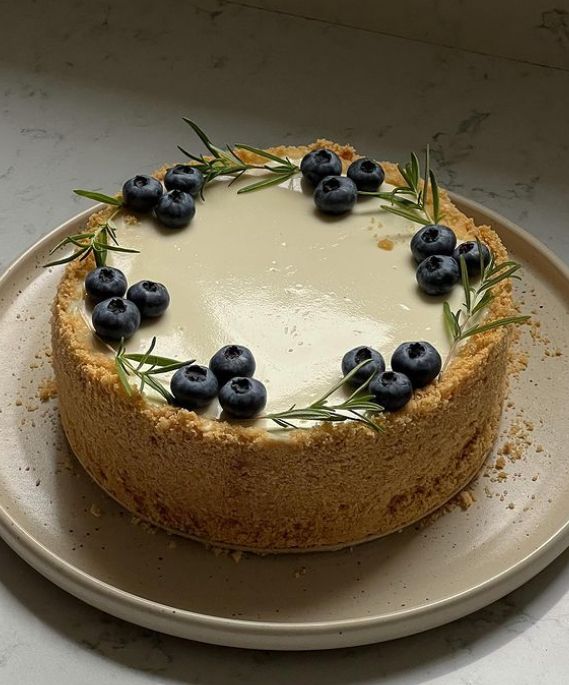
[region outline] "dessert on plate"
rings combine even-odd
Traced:
[[[153,175],[130,178],[116,196],[78,191],[107,205],[89,217],[84,231],[63,241],[73,252],[54,263],[67,263],[52,309],[53,357],[62,423],[73,452],[95,481],[128,510],[160,527],[210,544],[264,552],[333,549],[380,537],[415,522],[444,504],[477,474],[496,437],[506,388],[512,324],[521,323],[512,303],[511,278],[518,269],[495,232],[468,219],[437,186],[427,158],[423,172],[415,155],[404,167],[360,157],[352,147],[321,140],[310,145],[262,150],[243,145],[219,149],[192,123],[208,150],[208,156],[190,154],[189,164],[167,165]]]

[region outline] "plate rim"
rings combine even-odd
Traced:
[[[401,637],[433,628],[462,617],[500,598],[519,587],[540,572],[569,546],[569,519],[546,540],[518,561],[473,587],[423,606],[395,611],[374,616],[327,621],[281,622],[213,616],[162,604],[118,588],[80,569],[61,558],[28,532],[15,520],[0,502],[0,535],[14,551],[37,571],[64,590],[93,606],[122,619],[166,633],[203,642],[237,647],[304,650],[333,648],[361,645]],[[467,214],[474,212],[492,224],[500,224],[552,264],[569,286],[569,267],[549,248],[528,232],[497,212],[451,191],[450,198]],[[33,257],[72,225],[83,220],[105,206],[98,204],[73,216],[46,234],[16,257],[0,276],[1,289],[26,260]],[[304,643],[303,638],[313,638],[312,642]]]

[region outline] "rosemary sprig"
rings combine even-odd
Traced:
[[[405,181],[405,185],[398,186],[389,192],[366,192],[360,191],[359,195],[365,195],[377,197],[390,203],[381,205],[382,209],[417,223],[425,225],[439,222],[442,217],[438,185],[434,173],[430,167],[430,153],[428,144],[425,151],[424,171],[422,175],[419,159],[416,154],[412,152],[409,161],[404,166],[398,165],[399,172]],[[429,185],[432,202],[432,212],[428,210],[427,203],[429,192]]]
[[[371,394],[365,391],[366,386],[373,375],[363,384],[354,391],[347,399],[342,402],[330,404],[327,399],[342,387],[364,366],[372,360],[364,360],[345,376],[321,397],[306,407],[300,408],[293,405],[286,411],[267,414],[261,417],[273,421],[282,428],[289,429],[295,429],[299,427],[290,421],[338,422],[355,421],[363,424],[377,432],[382,432],[382,427],[372,420],[370,416],[383,412],[383,407],[376,402]]]
[[[115,357],[115,366],[122,385],[126,393],[131,397],[133,390],[129,378],[134,377],[139,380],[139,391],[142,393],[147,385],[157,392],[171,405],[174,401],[174,397],[154,375],[171,372],[193,362],[194,360],[180,362],[176,360],[152,354],[156,344],[156,337],[153,337],[150,345],[145,353],[127,353],[123,341],[119,344]]]
[[[456,353],[459,343],[474,335],[505,326],[525,323],[531,317],[523,315],[507,317],[488,322],[477,323],[478,315],[491,304],[494,298],[492,289],[501,282],[507,279],[519,279],[517,273],[521,267],[520,263],[510,260],[496,264],[492,253],[488,264],[484,265],[481,241],[477,240],[480,257],[481,273],[481,279],[476,287],[471,285],[464,257],[460,257],[461,280],[465,299],[463,304],[456,312],[452,312],[449,303],[445,302],[443,306],[443,311],[445,326],[451,342],[451,346],[443,367],[443,372]]]
[[[81,189],[74,189],[73,192],[78,195],[95,201],[114,206],[121,207],[123,206],[123,201],[116,197],[107,195],[103,193],[97,191],[93,191]]]
[[[246,193],[282,183],[298,173],[301,169],[287,157],[283,158],[258,148],[243,144],[227,145],[224,149],[216,146],[199,126],[187,117],[182,118],[193,130],[209,152],[210,156],[194,155],[181,146],[177,146],[181,152],[192,160],[204,176],[204,187],[220,176],[233,176],[235,181],[247,171],[257,169],[267,171],[269,177],[250,184],[240,189],[237,193]],[[238,155],[236,151],[241,149],[251,152],[268,161],[263,164],[250,164],[243,161]]]
[[[68,236],[49,251],[50,255],[68,245],[75,245],[75,250],[68,256],[50,262],[44,265],[45,268],[64,264],[78,259],[84,261],[89,255],[93,253],[97,267],[105,266],[108,251],[128,253],[137,253],[137,250],[120,246],[116,235],[117,227],[113,220],[121,208],[117,208],[105,222],[105,223],[93,230]]]

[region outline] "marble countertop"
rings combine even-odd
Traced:
[[[567,191],[569,176],[569,72],[461,51],[241,6],[238,2],[138,1],[136,20],[131,2],[90,3],[85,0],[51,3],[49,15],[30,0],[3,6],[4,35],[0,45],[1,139],[0,174],[0,266],[5,267],[25,247],[86,205],[70,191],[77,186],[111,190],[135,172],[149,172],[164,160],[176,160],[176,146],[191,139],[180,117],[187,114],[207,128],[213,139],[243,140],[261,146],[279,142],[300,143],[322,136],[351,143],[374,157],[400,160],[429,141],[441,184],[495,209],[526,228],[569,263],[569,217]],[[185,683],[211,685],[286,683],[318,685],[369,685],[377,683],[449,683],[566,683],[569,666],[569,552],[527,585],[486,609],[446,627],[390,643],[326,653],[276,653],[239,651],[186,642],[123,623],[79,602],[41,578],[0,541],[0,684]]]

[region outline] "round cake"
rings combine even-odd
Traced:
[[[129,284],[147,278],[167,285],[171,304],[163,316],[146,319],[132,337],[120,344],[96,337],[91,323],[92,307],[85,295],[84,278],[95,266],[94,253],[68,263],[54,300],[52,322],[53,358],[62,424],[73,452],[93,479],[111,496],[137,516],[165,529],[214,545],[263,552],[334,549],[380,537],[417,521],[447,502],[476,475],[496,438],[507,382],[510,326],[483,325],[513,316],[510,280],[498,278],[479,313],[479,330],[457,344],[449,333],[448,313],[464,306],[465,291],[459,282],[447,296],[427,296],[418,288],[409,243],[421,225],[383,208],[379,198],[360,196],[353,211],[339,216],[322,213],[313,206],[311,187],[299,173],[255,192],[236,192],[264,177],[263,169],[239,176],[229,188],[225,176],[210,181],[191,224],[179,229],[161,227],[154,217],[112,205],[90,216],[86,233],[97,229],[112,216],[114,236],[133,253],[108,250],[105,263],[123,271]],[[143,355],[155,337],[154,355],[204,364],[224,345],[242,344],[254,352],[257,364],[255,375],[267,388],[267,407],[256,420],[229,418],[215,399],[199,412],[174,405],[147,384],[140,390],[139,377],[125,379],[116,360],[117,351]],[[341,359],[347,350],[363,345],[379,350],[386,360],[405,341],[428,341],[438,350],[443,362],[441,373],[425,387],[415,387],[411,400],[399,410],[367,414],[364,422],[340,409],[337,420],[274,421],[269,418],[292,408],[308,407],[337,384],[331,403],[341,407],[351,393],[342,384]],[[439,205],[444,221],[460,241],[483,241],[498,266],[509,259],[502,242],[490,227],[476,226],[440,191]],[[320,140],[306,147],[274,147],[266,153],[298,164],[309,151],[326,148],[340,157],[343,173],[359,157],[352,148]],[[386,177],[380,189],[386,193],[406,183],[397,165],[381,162]],[[257,153],[240,149],[239,159],[259,163]],[[169,166],[154,174],[161,181]]]

